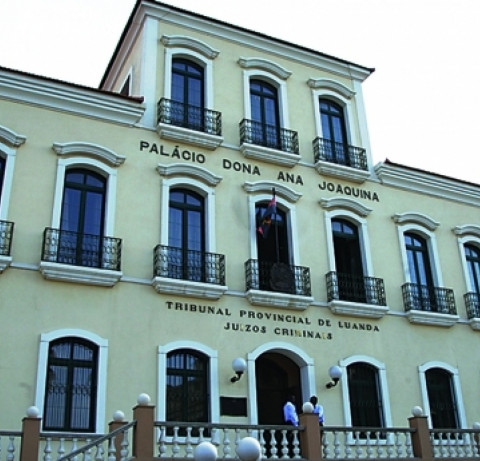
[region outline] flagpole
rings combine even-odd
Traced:
[[[280,261],[279,248],[278,229],[278,224],[276,220],[276,205],[275,207],[275,211],[273,215],[273,222],[275,225],[275,240],[276,258],[276,262],[279,263]],[[275,189],[273,186],[272,191],[273,197],[276,204],[276,194]]]

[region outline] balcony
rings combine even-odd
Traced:
[[[225,255],[191,250],[162,245],[157,245],[154,249],[154,271],[152,285],[158,293],[163,293],[214,299],[220,298],[228,288],[225,284]]]
[[[480,330],[480,294],[473,292],[469,292],[464,295],[464,299],[467,313],[467,318],[469,319],[471,327],[475,330]]]
[[[313,140],[313,147],[315,167],[318,173],[343,179],[348,179],[354,182],[363,183],[370,175],[368,168],[367,158],[365,149],[353,146],[347,144],[334,142],[328,139],[318,137]]]
[[[11,264],[12,260],[11,255],[11,245],[14,227],[14,223],[12,222],[0,220],[0,274]]]
[[[296,309],[306,309],[313,301],[311,294],[311,288],[310,271],[308,267],[290,265],[283,263],[275,263],[249,259],[245,264],[246,284],[247,298],[252,305],[257,305]]]
[[[240,123],[240,148],[245,157],[276,164],[283,166],[292,167],[300,161],[298,139],[298,133],[294,131],[246,119],[243,119]]]
[[[163,98],[158,102],[157,109],[157,133],[163,138],[176,141],[189,143],[206,149],[213,150],[219,146],[223,141],[222,132],[221,113],[216,111]]]
[[[457,314],[453,290],[445,288],[411,283],[407,283],[402,286],[402,293],[405,311],[411,323],[450,327],[458,321],[459,317]]]
[[[121,254],[122,240],[117,238],[73,232],[50,228],[46,228],[43,237],[40,271],[46,279],[61,281],[81,283],[92,285],[112,286],[119,281],[122,275],[121,270]]]
[[[366,276],[356,276],[349,274],[332,271],[326,274],[327,296],[331,311],[337,314],[370,318],[381,318],[388,312],[383,279]]]

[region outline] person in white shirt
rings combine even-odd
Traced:
[[[284,420],[286,424],[290,424],[294,426],[298,426],[299,421],[298,416],[295,405],[295,397],[294,395],[290,395],[287,399],[286,403],[284,405],[283,410],[284,416]]]
[[[318,399],[315,395],[310,397],[310,402],[313,406],[313,412],[314,414],[318,414],[319,421],[319,425],[323,427],[324,417],[324,413],[323,406],[318,403]]]

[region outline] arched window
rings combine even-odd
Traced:
[[[319,103],[323,142],[324,156],[327,161],[343,165],[350,165],[346,128],[343,111],[342,107],[336,103],[328,99],[320,99]]]
[[[429,402],[431,423],[433,428],[459,428],[459,421],[452,377],[450,372],[441,368],[431,368],[426,371],[425,375],[428,398]]]
[[[89,341],[78,338],[67,337],[52,341],[49,345],[44,407],[43,430],[82,432],[95,432],[96,408],[98,346]]]
[[[480,295],[480,252],[479,248],[473,245],[469,244],[465,244],[464,246],[468,272],[470,281],[470,291]]]
[[[348,365],[347,369],[349,400],[350,400],[351,426],[372,427],[384,427],[384,413],[378,371],[376,367],[368,363],[362,362],[358,362]]]
[[[205,277],[205,266],[204,262],[205,242],[205,231],[204,200],[202,196],[195,192],[185,189],[171,189],[169,197],[169,223],[168,232],[169,258],[169,277],[179,279],[194,281],[204,281]]]
[[[166,385],[166,415],[167,421],[202,422],[209,422],[209,383],[208,385],[209,366],[208,357],[202,353],[189,349],[180,349],[169,352],[167,356]]]
[[[3,187],[3,183],[4,179],[6,162],[5,158],[0,155],[0,205],[1,203]]]
[[[254,79],[250,79],[250,102],[252,125],[252,143],[277,149],[280,148],[280,124],[277,89],[272,85],[262,80]]]
[[[66,172],[65,177],[60,224],[60,238],[57,261],[61,263],[92,267],[100,267],[102,262],[102,239],[104,232],[106,181],[104,177],[92,171],[78,168],[74,168]]]

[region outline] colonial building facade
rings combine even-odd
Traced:
[[[42,416],[42,431],[104,433],[115,409],[127,410],[138,394],[146,391],[156,403],[156,420],[266,424],[283,424],[282,407],[288,392],[300,403],[316,394],[325,410],[325,425],[385,427],[403,426],[412,406],[421,405],[432,428],[467,428],[480,418],[480,212],[480,186],[388,161],[373,165],[361,86],[373,69],[151,0],[138,0],[98,90],[0,67],[0,428],[15,429],[27,406],[36,405]]]

